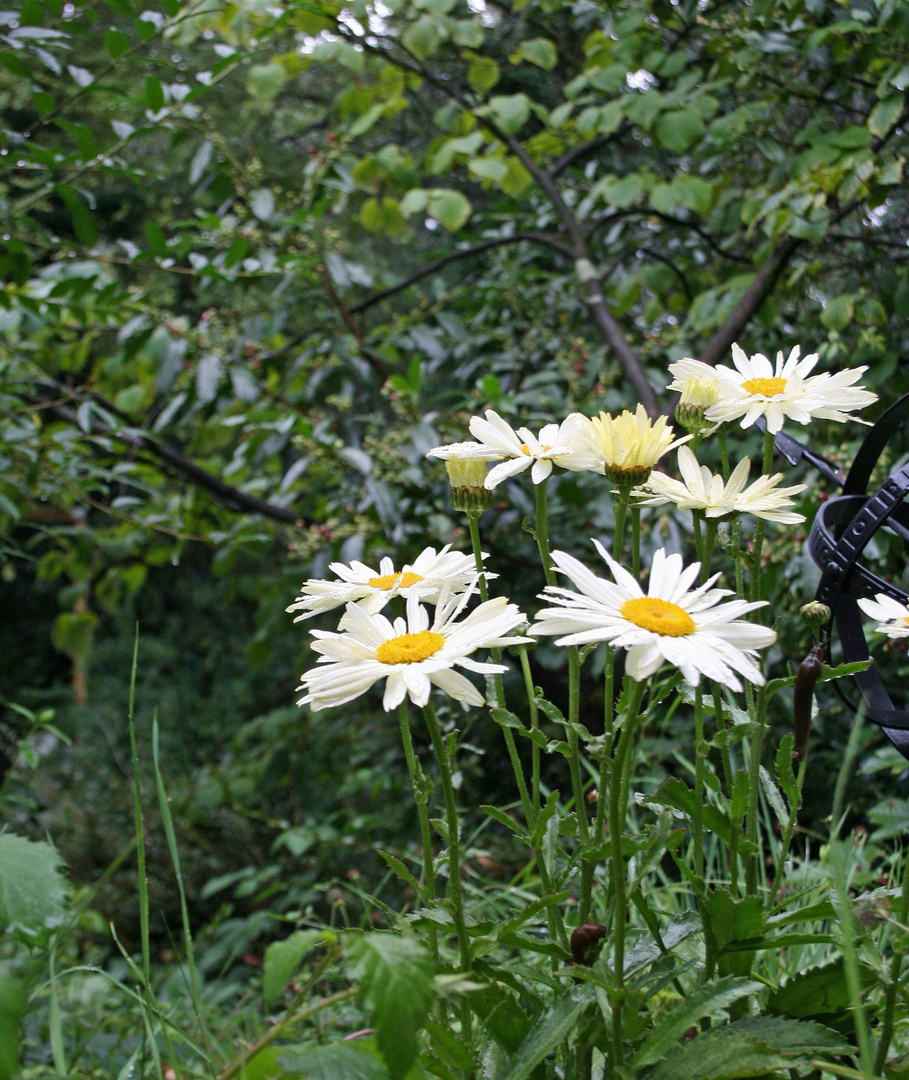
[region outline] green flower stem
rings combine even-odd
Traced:
[[[408,713],[408,699],[406,696],[399,709],[399,719],[403,746],[416,804],[420,828],[422,851],[424,886],[424,902],[431,904],[435,897],[435,878],[431,830],[427,807],[429,785],[416,757],[412,741]],[[437,932],[435,926],[431,925],[429,929],[430,942],[434,957],[438,958]]]
[[[894,1029],[896,1000],[898,994],[902,961],[902,951],[894,949],[890,964],[889,981],[885,995],[883,1014],[873,1071],[876,1076],[882,1076]],[[909,918],[909,844],[904,855],[901,895],[898,919],[899,927],[905,927]]]
[[[515,776],[528,828],[532,831],[536,815],[536,804],[531,803],[522,766],[513,735],[510,729],[502,727],[509,757]],[[478,583],[481,601],[485,603],[488,599],[488,588],[483,566],[478,524],[479,513],[469,511],[468,518],[472,545],[476,566],[479,574]],[[499,708],[506,708],[503,679],[500,673],[496,673],[493,680],[496,704]],[[502,649],[495,648],[490,651],[494,663],[501,663]],[[537,783],[535,790],[540,789]]]
[[[736,594],[739,599],[747,599],[744,588],[744,576],[743,572],[744,556],[741,547],[741,516],[736,516],[733,520],[731,532],[734,554],[736,588]]]
[[[613,764],[609,795],[609,824],[613,894],[615,907],[613,927],[613,966],[614,988],[612,1004],[612,1064],[614,1072],[620,1069],[624,1060],[624,979],[625,939],[627,916],[626,870],[622,844],[627,808],[627,775],[630,770],[631,752],[646,683],[631,681],[625,712]]]
[[[640,522],[641,514],[639,505],[632,505],[631,510],[632,538],[632,571],[636,580],[639,580],[640,574]]]
[[[707,747],[704,735],[703,694],[702,686],[698,685],[695,689],[695,775],[694,802],[692,816],[692,826],[695,856],[695,872],[699,878],[704,878],[704,832],[703,819],[704,777]]]
[[[696,556],[702,567],[702,574],[705,563],[703,556],[702,512],[693,509],[692,514],[692,529]]]
[[[584,798],[584,790],[580,766],[580,755],[577,728],[579,721],[580,676],[580,661],[578,646],[567,646],[569,673],[569,722],[568,741],[570,749],[569,763],[573,794],[579,831],[579,840],[585,850],[590,844],[590,834]]]
[[[437,762],[445,802],[448,837],[448,863],[451,900],[451,911],[459,947],[461,969],[468,972],[471,962],[469,942],[464,915],[461,876],[460,871],[461,855],[459,835],[459,822],[448,755],[432,704],[427,703],[423,708],[424,719],[429,730]]]
[[[536,510],[534,534],[542,562],[546,584],[551,585],[556,585],[556,578],[551,558],[548,535],[547,496],[549,478],[545,478],[542,483],[536,485]]]
[[[855,918],[849,894],[847,863],[850,859],[849,842],[841,839],[839,835],[843,814],[843,803],[847,781],[859,749],[864,720],[864,708],[857,711],[835,787],[831,816],[832,828],[828,852],[828,860],[832,873],[834,895],[833,899],[841,934],[841,951],[843,956],[845,979],[851,1000],[853,1021],[858,1044],[861,1072],[869,1076],[872,1072],[872,1058],[870,1030],[865,1008],[855,929]]]
[[[472,546],[477,571],[479,575],[479,584],[481,599],[485,602],[488,598],[488,594],[486,578],[484,571],[478,524],[479,514],[475,512],[468,512],[467,515]]]
[[[717,732],[722,732],[725,737],[721,741],[721,754],[728,798],[732,796],[734,781],[728,737],[728,731],[725,721],[725,714],[723,706],[722,693],[720,684],[716,682],[711,682]]]
[[[779,855],[771,893],[771,897],[776,897],[782,884],[783,876],[797,820],[798,814],[802,804],[802,791],[807,762],[807,752],[802,755],[796,778],[796,795],[789,807],[789,819],[782,836]]]
[[[746,682],[745,687],[749,718],[756,724],[750,738],[748,804],[746,816],[746,837],[758,850],[753,854],[749,855],[746,867],[746,895],[753,895],[757,893],[758,887],[759,841],[758,835],[759,821],[760,769],[765,723],[766,700],[762,687],[756,698],[750,683]]]
[[[717,518],[705,518],[705,532],[702,556],[701,581],[705,581],[710,575],[711,563],[716,540],[718,525]]]
[[[624,544],[624,529],[626,514],[629,502],[629,489],[619,488],[615,495],[614,524],[613,558],[618,562],[622,563],[622,555]]]
[[[726,436],[725,425],[720,425],[717,435],[721,455],[722,471],[724,483],[728,482],[730,475],[730,471]]]
[[[531,729],[534,733],[539,730],[539,711],[536,704],[536,696],[529,664],[527,645],[518,647],[530,715]],[[542,804],[540,782],[541,750],[536,741],[532,740],[531,757],[531,793],[530,798],[534,819]]]
[[[756,518],[752,551],[751,594],[752,601],[760,600],[761,596],[761,560],[765,522],[763,518]],[[774,450],[774,439],[769,430],[765,432],[762,471],[762,475],[767,476],[771,474]]]
[[[502,731],[518,787],[528,829],[532,833],[540,803],[540,763],[539,748],[533,743],[532,776],[532,797],[528,792],[523,769],[513,734],[509,728],[502,727]],[[479,585],[481,599],[484,603],[488,598],[487,584],[483,573],[477,514],[468,514],[472,544],[477,567],[480,572]],[[533,729],[539,729],[539,719],[527,654],[527,646],[520,647],[521,660]],[[569,943],[561,913],[549,907],[547,911],[547,922],[550,936],[556,938],[567,952]],[[547,895],[552,893],[553,889],[540,848],[536,845],[533,849],[544,891]],[[540,519],[540,502],[537,498],[538,521],[542,519],[545,550],[540,548],[545,567],[549,564],[548,545],[545,539],[546,506],[544,498]],[[497,707],[506,708],[503,682],[500,673],[493,677]],[[501,649],[491,649],[493,662],[499,663],[502,655]],[[545,486],[546,481],[536,489]]]
[[[607,645],[604,675],[604,741],[612,738],[614,731],[614,658],[615,650],[612,645]],[[604,748],[604,752],[600,774],[594,832],[595,843],[599,843],[603,835],[607,806],[606,793],[611,762]]]

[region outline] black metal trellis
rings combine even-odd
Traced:
[[[840,640],[844,663],[863,661],[870,657],[858,599],[882,593],[905,604],[909,603],[907,592],[868,569],[860,560],[867,546],[881,527],[889,529],[909,545],[909,506],[904,501],[909,491],[909,462],[896,468],[875,491],[869,492],[870,479],[887,445],[909,417],[909,394],[886,410],[870,430],[845,476],[829,461],[780,431],[775,437],[776,448],[792,464],[804,459],[842,489],[840,495],[828,499],[819,509],[809,535],[809,552],[822,573],[815,599],[831,608],[831,619],[823,631],[828,641],[835,631]],[[909,710],[896,706],[875,665],[853,677],[864,705],[866,718],[881,727],[890,742],[909,760]],[[859,705],[843,695],[851,709]]]

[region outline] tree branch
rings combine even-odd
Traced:
[[[205,489],[220,502],[229,507],[259,514],[267,518],[301,527],[312,524],[293,510],[272,504],[235,488],[209,472],[174,448],[149,436],[130,431],[117,430],[95,418],[95,434],[105,435],[133,448],[145,451],[165,462],[191,482]],[[34,404],[41,405],[47,404],[48,411],[62,420],[79,426],[77,414],[71,407],[56,403],[48,404],[39,400]]]
[[[629,344],[618,322],[609,310],[599,277],[592,262],[588,245],[575,217],[565,200],[552,174],[538,165],[515,136],[505,133],[490,117],[478,115],[457,88],[448,84],[412,57],[404,59],[357,35],[354,39],[359,46],[401,69],[415,74],[473,116],[478,123],[514,154],[533,178],[552,205],[570,242],[571,255],[582,290],[595,324],[622,366],[640,401],[650,416],[656,417],[660,412],[655,393],[645,375],[639,360]],[[336,31],[347,40],[354,37],[342,23],[336,23]]]
[[[422,279],[435,273],[453,261],[479,254],[489,249],[521,241],[536,242],[549,247],[567,258],[571,258],[571,251],[567,246],[544,234],[529,232],[519,232],[506,237],[491,238],[466,248],[457,249],[428,263],[406,278],[395,284],[375,293],[356,304],[350,306],[348,310],[351,314],[358,314],[367,309],[404,290]]]

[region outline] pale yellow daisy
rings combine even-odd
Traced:
[[[652,422],[642,404],[633,413],[626,409],[617,418],[604,411],[590,421],[598,455],[597,470],[621,487],[643,483],[658,460],[670,450],[690,440],[691,434],[674,440],[674,429],[668,425],[665,415]]]

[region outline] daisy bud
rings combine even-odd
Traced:
[[[493,502],[493,491],[484,486],[487,473],[487,466],[485,461],[474,458],[452,458],[445,461],[450,481],[450,495],[452,508],[469,514],[474,513],[478,514],[490,508]]]
[[[831,618],[831,609],[826,605],[817,601],[811,601],[801,607],[799,615],[802,621],[812,628],[818,628],[827,624]]]
[[[675,419],[686,430],[693,434],[714,431],[717,425],[706,421],[705,416],[706,411],[719,400],[719,388],[713,380],[703,376],[691,375],[686,381],[678,404],[675,411]]]

